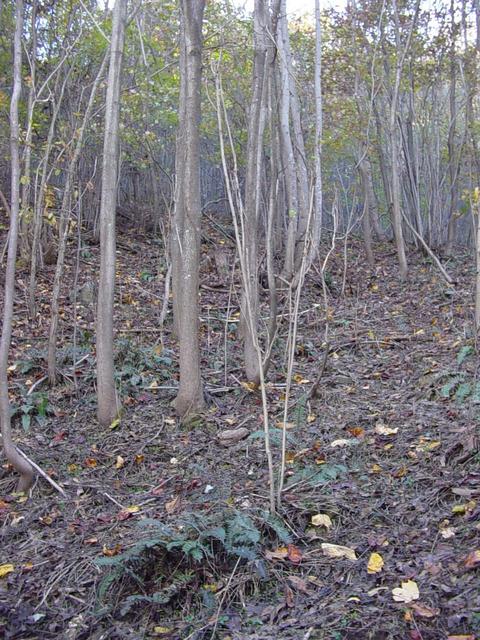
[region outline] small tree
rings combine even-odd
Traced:
[[[106,101],[104,142],[100,215],[100,269],[97,316],[97,374],[98,420],[104,426],[108,425],[117,417],[119,409],[114,380],[113,330],[116,242],[115,226],[119,153],[119,120],[121,79],[127,0],[116,0],[113,12],[112,37]]]
[[[5,290],[2,333],[0,343],[0,417],[1,431],[4,451],[7,459],[20,474],[18,491],[27,491],[33,482],[34,474],[31,465],[22,457],[13,444],[11,432],[11,410],[8,389],[8,356],[11,340],[15,283],[15,276],[19,221],[20,195],[19,124],[18,108],[21,91],[22,36],[23,26],[23,0],[16,0],[16,5],[13,72],[13,89],[10,106],[11,160],[11,211],[7,261],[5,279]]]
[[[205,0],[181,0],[180,5],[181,10],[180,101],[176,154],[176,182],[174,218],[172,232],[172,251],[175,325],[178,334],[180,351],[180,376],[179,389],[176,401],[176,412],[182,417],[203,407],[204,401],[200,367],[199,332],[199,309],[198,305],[199,281],[201,207],[199,141],[199,131],[201,112],[201,99],[202,28]]]

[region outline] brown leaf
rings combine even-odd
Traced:
[[[167,513],[169,515],[175,512],[179,508],[181,499],[180,500],[180,496],[177,496],[165,504],[165,509]]]
[[[322,543],[321,547],[324,554],[325,555],[332,558],[336,558],[340,559],[345,558],[355,562],[357,558],[354,550],[348,547],[334,544],[326,543]]]
[[[250,433],[248,429],[244,427],[241,427],[236,429],[225,430],[218,433],[217,437],[222,445],[227,446],[234,444],[246,438]]]
[[[299,548],[292,544],[287,545],[288,555],[288,559],[294,564],[299,564],[302,560],[303,556],[302,553]]]
[[[298,576],[294,575],[289,575],[288,580],[293,587],[299,591],[303,592],[304,593],[309,593],[309,586],[307,582],[303,579]]]
[[[288,555],[288,551],[287,547],[280,547],[272,551],[268,550],[265,551],[265,556],[267,560],[282,560],[286,559]]]
[[[480,565],[480,548],[469,553],[466,558],[464,563],[466,568],[469,569],[475,568],[479,563]]]
[[[436,608],[429,607],[429,606],[422,603],[411,603],[411,608],[418,616],[426,618],[432,618],[438,615],[440,611]]]
[[[109,548],[105,545],[104,544],[103,549],[102,551],[104,556],[111,557],[118,555],[121,551],[121,546],[118,542],[113,548]]]

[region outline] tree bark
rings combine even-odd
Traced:
[[[249,116],[247,139],[247,160],[245,184],[245,217],[244,221],[246,281],[241,303],[244,346],[245,375],[248,381],[259,385],[260,375],[258,358],[254,336],[258,319],[258,216],[260,201],[260,179],[261,175],[259,163],[262,155],[266,102],[266,76],[268,43],[267,32],[268,17],[266,0],[255,0],[254,13],[254,63],[252,85],[252,95]],[[248,318],[249,314],[255,326],[251,327]]]
[[[119,154],[119,128],[120,94],[127,0],[116,0],[113,12],[110,61],[107,87],[102,175],[102,184],[100,214],[100,268],[97,315],[97,396],[98,400],[97,417],[101,425],[107,426],[119,415],[119,403],[116,392],[114,378],[113,327],[116,254],[116,233],[115,229]]]
[[[10,106],[11,192],[11,210],[7,260],[5,279],[5,288],[2,331],[0,342],[0,422],[3,447],[7,461],[21,474],[18,486],[18,491],[27,491],[33,482],[34,474],[32,467],[18,452],[12,440],[11,425],[11,410],[8,389],[8,356],[10,348],[12,330],[16,261],[18,238],[20,199],[20,173],[19,140],[20,132],[18,110],[21,91],[21,80],[23,16],[24,5],[22,0],[16,0],[15,11],[15,26],[13,72],[13,88]]]
[[[177,175],[173,238],[175,248],[173,252],[176,324],[178,331],[180,358],[180,374],[179,389],[176,401],[176,411],[179,416],[184,417],[201,409],[204,405],[199,342],[199,273],[201,226],[200,157],[199,148],[199,132],[201,113],[202,29],[205,0],[180,0],[182,28],[181,86],[183,86],[177,142]]]

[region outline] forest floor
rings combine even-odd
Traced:
[[[239,299],[215,268],[212,243],[203,245],[201,304],[203,373],[209,404],[203,415],[180,427],[172,407],[178,371],[169,315],[163,334],[158,329],[165,269],[159,244],[128,233],[119,240],[116,313],[118,382],[125,408],[120,422],[102,430],[96,422],[92,282],[96,277],[98,246],[81,249],[77,301],[74,307],[74,258],[68,266],[63,293],[59,386],[48,388],[44,361],[53,267],[46,267],[40,275],[37,319],[29,323],[24,299],[28,273],[19,266],[11,387],[16,406],[15,439],[19,446],[65,490],[66,498],[39,477],[29,499],[14,493],[14,475],[5,463],[0,473],[0,631],[3,638],[81,640],[159,638],[175,639],[436,640],[480,638],[480,457],[478,451],[478,359],[472,331],[474,271],[472,257],[458,257],[447,265],[457,284],[448,287],[428,259],[412,252],[410,282],[401,285],[392,244],[377,247],[375,271],[367,269],[360,244],[349,243],[345,287],[342,295],[343,247],[336,249],[327,267],[329,290],[327,314],[317,273],[308,275],[301,303],[291,404],[288,416],[287,477],[278,519],[268,517],[268,477],[265,457],[260,394],[243,384],[241,349],[236,337]],[[285,292],[280,295],[282,318],[266,389],[277,470],[279,427],[283,422],[288,305]],[[217,433],[240,426],[248,428],[250,437],[226,447]],[[326,362],[315,399],[307,396]],[[329,323],[328,358],[324,360],[326,315]]]

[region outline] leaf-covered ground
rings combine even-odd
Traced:
[[[39,290],[39,312],[35,322],[28,322],[24,300],[27,272],[19,272],[11,390],[18,411],[14,419],[16,442],[65,490],[65,498],[39,477],[30,500],[14,494],[14,476],[4,463],[0,477],[0,628],[3,638],[76,640],[121,638],[326,639],[425,640],[480,637],[480,466],[478,432],[477,356],[472,331],[473,259],[460,256],[447,265],[457,284],[447,287],[427,259],[412,253],[410,282],[400,284],[392,245],[377,247],[375,272],[366,269],[360,245],[350,244],[344,285],[343,247],[339,247],[328,264],[328,310],[324,306],[319,274],[309,273],[302,300],[288,429],[287,478],[279,520],[267,518],[268,487],[260,395],[242,385],[241,350],[235,336],[238,323],[238,285],[216,269],[213,243],[203,245],[201,307],[204,376],[208,405],[204,414],[184,427],[177,423],[171,403],[177,383],[176,347],[170,331],[170,315],[162,333],[157,326],[163,299],[165,270],[159,245],[129,234],[119,240],[117,297],[118,381],[125,407],[121,422],[104,431],[96,424],[92,294],[98,255],[97,246],[82,249],[74,307],[75,260],[69,264],[64,287],[59,386],[48,389],[43,358],[48,327],[52,266],[43,269]],[[276,467],[285,391],[285,353],[289,322],[287,293],[281,292],[282,318],[267,389]],[[226,446],[216,437],[222,430],[246,426],[250,437]],[[307,398],[326,361],[315,399]],[[324,344],[326,316],[329,323],[328,347]],[[234,256],[227,250],[227,274]]]

